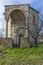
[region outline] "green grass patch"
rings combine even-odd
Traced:
[[[15,48],[11,49],[5,48],[1,46],[0,47],[0,65],[42,65],[43,63],[43,43],[41,44],[39,44],[38,47],[26,48]]]

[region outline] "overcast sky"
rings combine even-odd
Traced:
[[[34,8],[39,11],[41,11],[42,14],[43,12],[43,0],[0,0],[0,32],[3,28],[4,17],[3,14],[5,7],[4,9],[4,5],[8,5],[21,4],[29,4]]]

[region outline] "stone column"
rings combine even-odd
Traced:
[[[8,26],[8,36],[10,39],[11,35],[11,17],[9,17]]]
[[[6,38],[8,38],[8,19],[6,19]]]
[[[25,37],[28,37],[28,17],[26,17],[26,28],[25,33]]]

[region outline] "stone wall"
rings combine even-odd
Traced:
[[[30,47],[29,43],[29,39],[25,37],[21,37],[20,40],[20,47],[25,48],[26,47]]]
[[[13,48],[13,44],[12,41],[14,41],[10,38],[0,38],[0,45],[1,45],[7,48]]]

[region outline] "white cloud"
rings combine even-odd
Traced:
[[[29,0],[9,0],[11,1],[7,0],[4,0],[4,3],[5,5],[10,4],[8,5],[13,4],[17,4],[28,3]]]
[[[0,0],[0,7],[2,5],[3,7],[4,3],[4,0]]]
[[[3,27],[3,22],[0,22],[0,29],[4,28]]]
[[[4,7],[2,6],[0,6],[0,18],[3,18]]]

